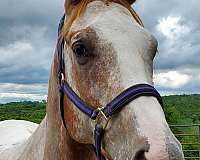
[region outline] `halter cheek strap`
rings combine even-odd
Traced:
[[[101,147],[103,135],[106,127],[112,115],[118,112],[129,103],[139,97],[144,96],[152,96],[156,98],[163,108],[163,104],[162,99],[160,95],[156,89],[152,86],[148,84],[137,84],[133,86],[132,86],[125,90],[117,96],[110,102],[104,107],[95,109],[96,107],[91,106],[81,99],[73,90],[65,80],[64,75],[64,63],[62,55],[63,43],[60,39],[60,34],[64,23],[65,15],[64,15],[61,20],[59,25],[58,32],[57,53],[58,51],[58,67],[59,71],[58,75],[60,82],[60,94],[61,92],[60,101],[60,105],[61,115],[63,122],[65,126],[64,115],[64,107],[63,103],[64,95],[66,95],[69,100],[81,111],[90,118],[90,119],[95,120],[96,123],[94,131],[95,147],[94,145],[96,156],[97,156],[97,160],[105,160],[105,158],[102,154],[101,151]]]

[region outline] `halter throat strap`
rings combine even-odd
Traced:
[[[129,103],[139,97],[144,96],[151,96],[156,97],[161,106],[163,107],[163,104],[162,99],[160,95],[156,89],[152,86],[148,84],[137,84],[133,86],[132,86],[125,90],[117,96],[110,102],[104,107],[95,109],[96,107],[90,105],[83,100],[77,95],[66,81],[64,77],[64,62],[62,53],[63,47],[63,42],[62,42],[60,37],[62,28],[64,24],[65,16],[65,14],[61,19],[59,24],[58,31],[57,53],[58,55],[58,76],[60,83],[60,106],[61,116],[64,124],[66,128],[66,125],[64,119],[64,95],[66,95],[69,100],[81,111],[90,118],[90,119],[95,120],[96,123],[94,131],[95,147],[94,145],[96,156],[97,156],[97,160],[105,160],[105,158],[102,154],[101,151],[101,147],[103,135],[106,127],[112,115],[118,112]]]

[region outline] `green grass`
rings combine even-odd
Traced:
[[[40,102],[11,102],[13,103],[1,104],[0,105],[0,121],[4,120],[13,119],[22,120],[26,120],[31,121],[36,123],[40,123],[41,121],[44,117],[46,113],[46,103]]]
[[[193,95],[181,95],[169,96],[163,97],[164,102],[165,106],[165,112],[167,120],[170,124],[189,124],[200,123],[200,96],[199,94],[195,94]]]

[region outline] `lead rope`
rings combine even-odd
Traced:
[[[95,126],[94,136],[95,142],[95,150],[97,158],[97,160],[106,160],[106,159],[102,153],[101,150],[102,146],[101,148],[102,144],[102,139],[104,132],[104,130],[102,126],[103,125],[97,124]]]
[[[64,68],[64,64],[62,56],[61,52],[62,53],[63,46],[62,48],[63,44],[63,41],[62,43],[60,37],[62,29],[62,28],[64,24],[65,16],[65,14],[64,14],[59,23],[58,32],[58,40],[57,45],[58,65],[58,74],[60,89],[59,87],[60,95],[60,112],[63,123],[66,128],[66,126],[64,118],[64,92],[61,87],[62,80],[64,80],[64,74],[63,76]]]

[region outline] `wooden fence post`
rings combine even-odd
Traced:
[[[174,133],[177,138],[182,137],[196,137],[197,139],[197,141],[195,142],[182,142],[180,143],[184,146],[185,145],[194,145],[196,146],[197,144],[197,148],[193,150],[187,150],[189,149],[183,150],[185,155],[186,153],[190,152],[191,153],[196,153],[195,155],[197,156],[189,156],[191,157],[185,156],[185,160],[200,160],[200,124],[191,124],[187,125],[170,125],[171,128],[179,128],[181,131],[181,128],[189,128],[193,127],[196,128],[195,131],[195,133]]]

